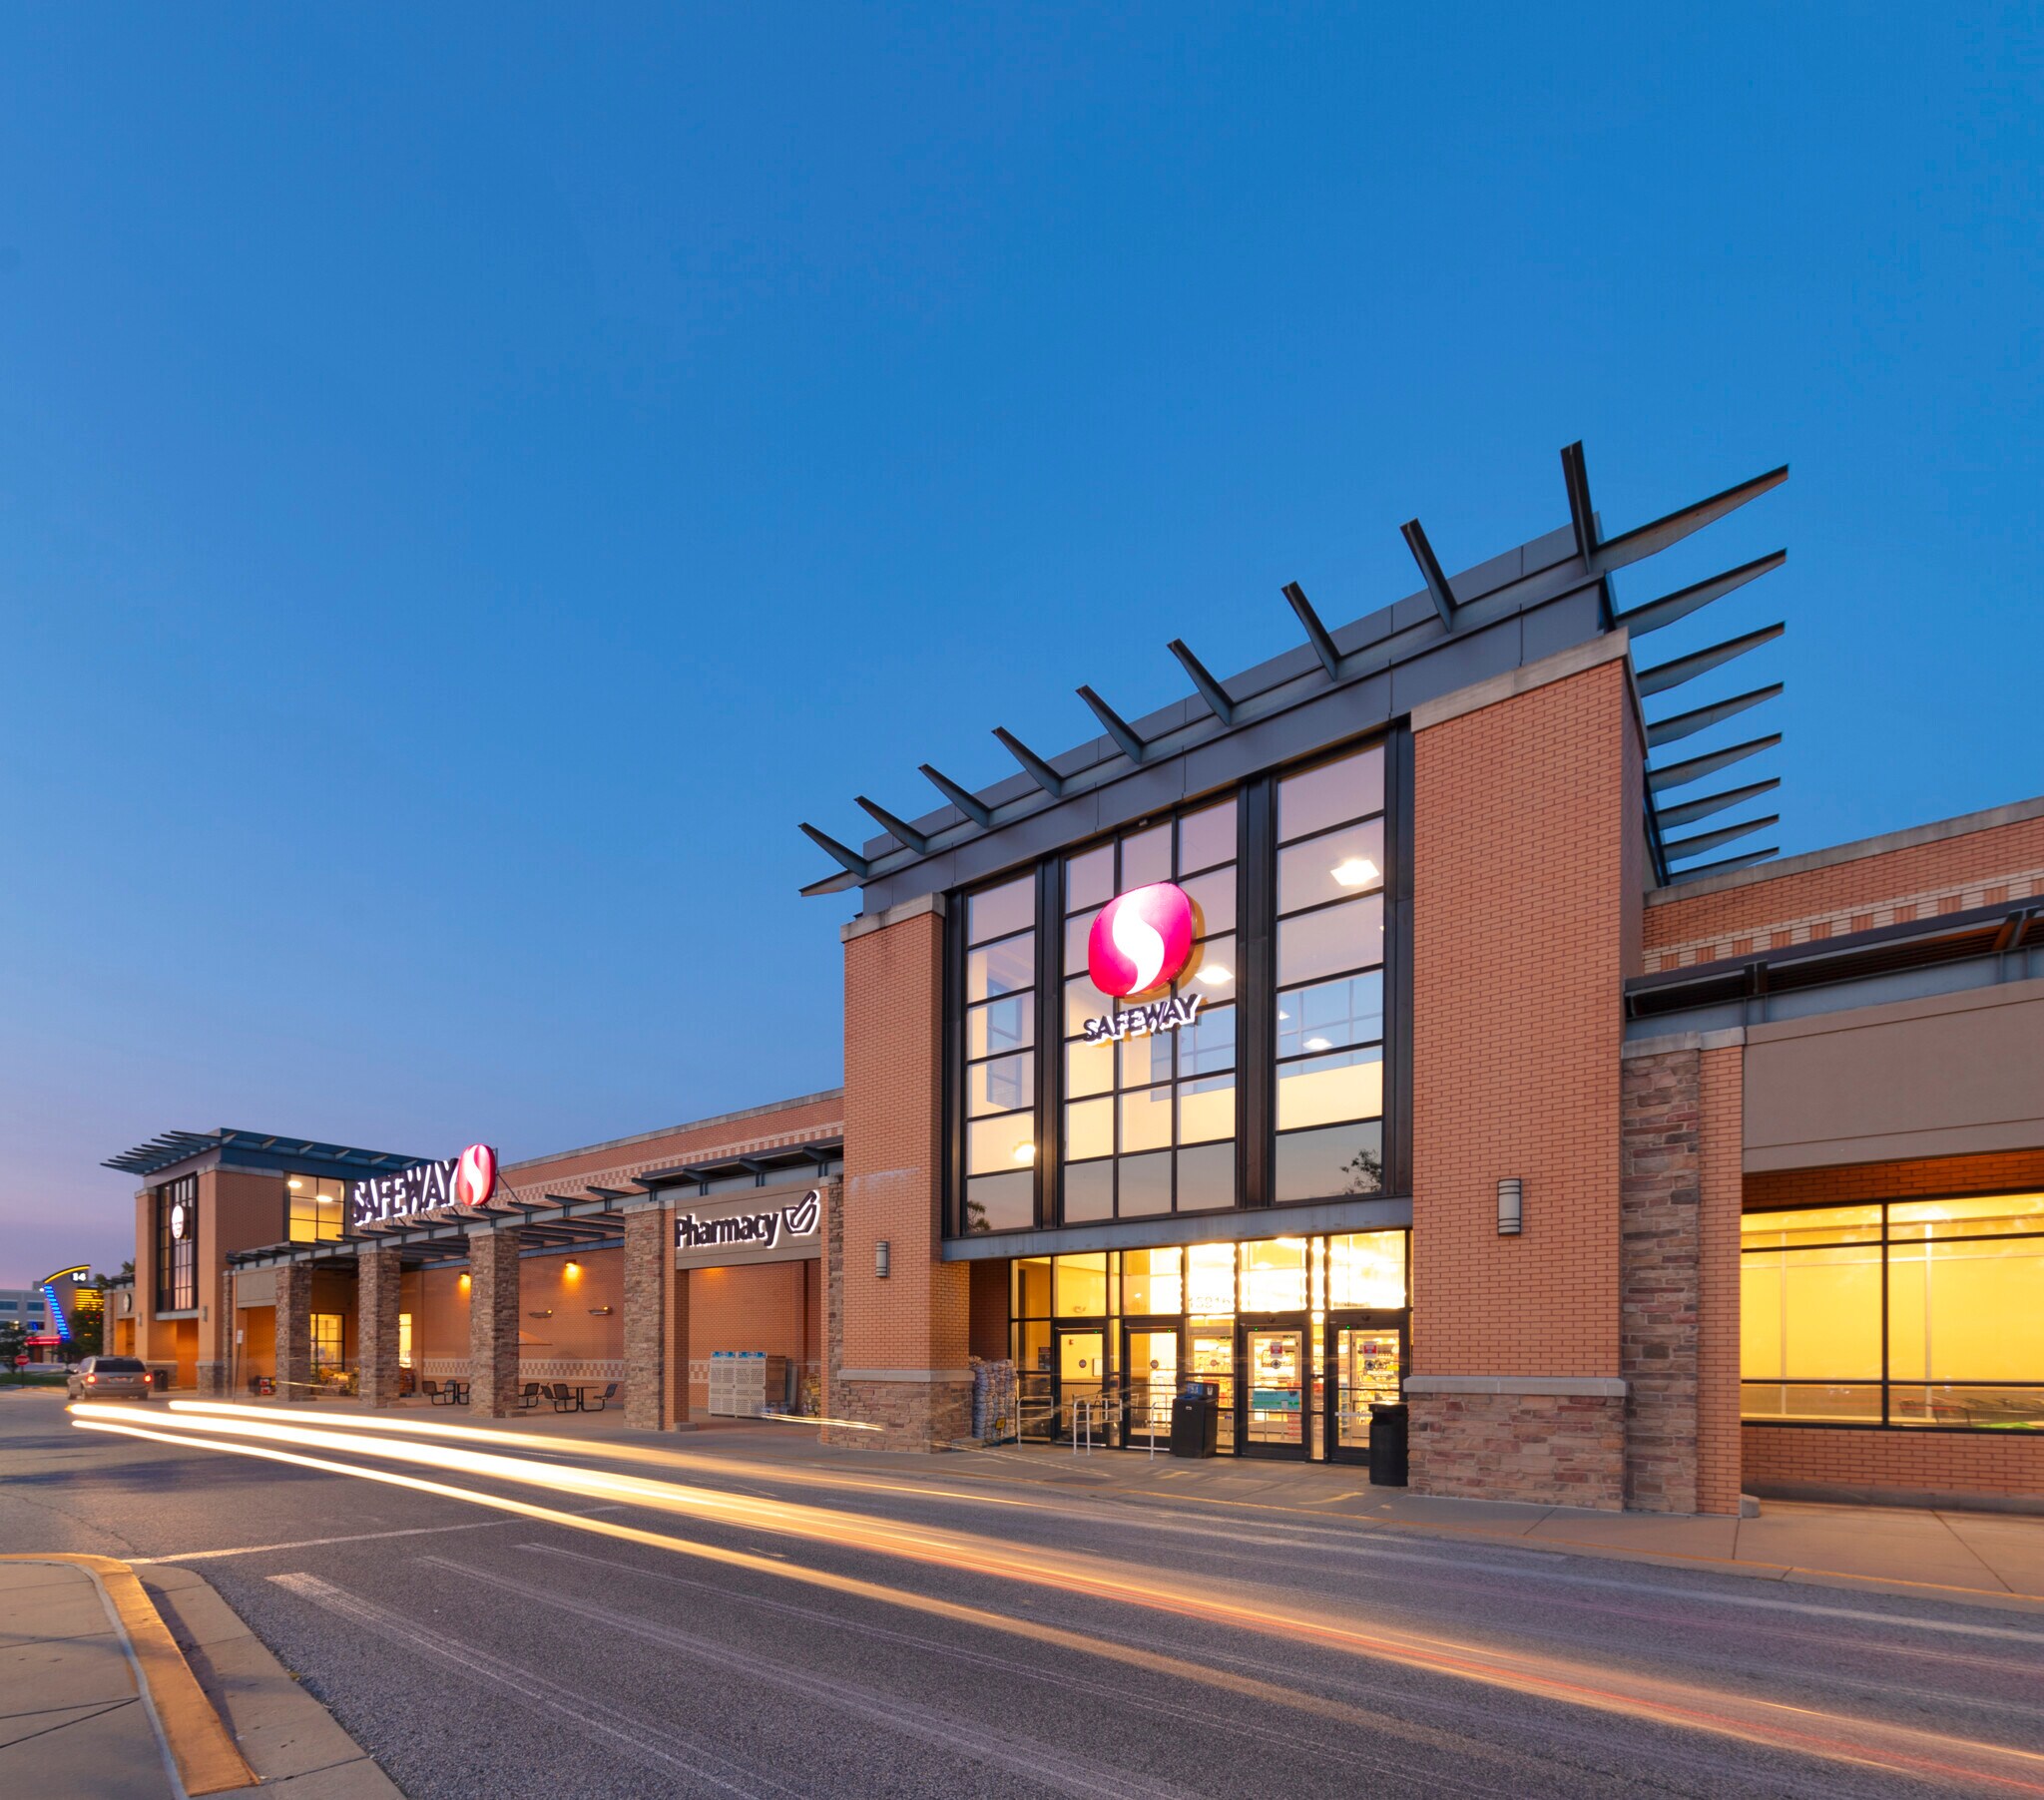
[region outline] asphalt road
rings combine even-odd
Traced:
[[[1751,1580],[1160,1500],[1102,1499],[967,1458],[915,1460],[894,1474],[754,1434],[639,1440],[599,1451],[482,1445],[511,1462],[462,1466],[476,1442],[450,1438],[408,1462],[367,1452],[370,1435],[292,1413],[288,1424],[329,1441],[267,1447],[395,1480],[75,1430],[55,1397],[0,1393],[0,1550],[71,1550],[191,1562],[414,1799],[647,1795],[1156,1797],[2044,1794],[2044,1615]],[[474,1501],[403,1484],[457,1485]]]

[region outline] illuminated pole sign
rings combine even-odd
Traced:
[[[1088,937],[1088,969],[1094,987],[1111,998],[1121,999],[1169,984],[1182,972],[1193,950],[1195,912],[1190,897],[1174,883],[1158,883],[1134,889],[1111,900],[1094,921]],[[1168,999],[1085,1021],[1084,1038],[1088,1044],[1180,1028],[1192,1024],[1205,997],[1194,995]]]
[[[348,1223],[352,1230],[449,1208],[480,1208],[493,1197],[497,1183],[497,1154],[489,1145],[473,1144],[455,1158],[416,1164],[389,1174],[366,1177],[350,1183],[348,1193]]]
[[[778,1209],[705,1217],[693,1212],[676,1214],[677,1248],[685,1250],[718,1246],[733,1246],[771,1250],[784,1238],[814,1237],[819,1227],[822,1189],[813,1187],[795,1204]]]

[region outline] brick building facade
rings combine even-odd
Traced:
[[[114,1161],[139,1173],[135,1348],[189,1387],[312,1383],[337,1366],[380,1403],[424,1377],[470,1382],[472,1410],[508,1410],[535,1378],[617,1382],[635,1426],[702,1423],[718,1352],[763,1351],[794,1371],[785,1403],[823,1416],[825,1439],[920,1450],[966,1438],[976,1373],[1014,1377],[1002,1434],[1150,1449],[1182,1391],[1211,1395],[1226,1456],[1367,1462],[1406,1411],[1411,1485],[1436,1495],[1724,1515],[1747,1493],[1846,1493],[2044,1506],[2044,800],[1788,859],[1728,849],[1773,818],[1720,823],[1777,784],[1747,777],[1776,739],[1727,730],[1777,689],[1723,690],[1717,672],[1775,636],[1770,627],[1663,656],[1653,635],[1748,587],[1779,555],[1649,599],[1620,594],[1620,575],[1778,486],[1780,470],[1630,531],[1607,536],[1572,447],[1568,525],[1450,578],[1411,525],[1421,591],[1333,630],[1295,587],[1285,591],[1306,642],[1223,682],[1176,642],[1193,693],[1134,720],[1082,687],[1103,734],[1048,758],[1002,732],[1019,772],[977,791],[926,768],[944,803],[852,845],[806,827],[839,868],[805,891],[858,894],[844,938],[844,1089],[506,1167],[492,1197],[327,1234],[281,1184],[347,1182],[411,1159],[235,1133],[172,1134]]]

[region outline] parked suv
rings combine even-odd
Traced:
[[[67,1394],[73,1398],[96,1399],[132,1398],[149,1399],[152,1389],[152,1378],[144,1363],[136,1358],[113,1356],[94,1356],[84,1359],[67,1379]]]

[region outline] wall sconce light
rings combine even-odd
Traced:
[[[874,1248],[874,1272],[876,1278],[887,1278],[890,1273],[890,1242],[886,1240],[876,1240]]]
[[[1497,1231],[1499,1235],[1521,1235],[1523,1215],[1523,1185],[1521,1177],[1501,1177],[1497,1183]]]
[[[553,1316],[553,1309],[528,1310],[527,1316],[537,1319],[541,1319]]]
[[[582,1271],[582,1266],[578,1261],[571,1258],[564,1265],[564,1274],[569,1277],[578,1277]]]
[[[610,1316],[615,1311],[612,1306],[606,1305],[587,1309],[591,1316]]]

